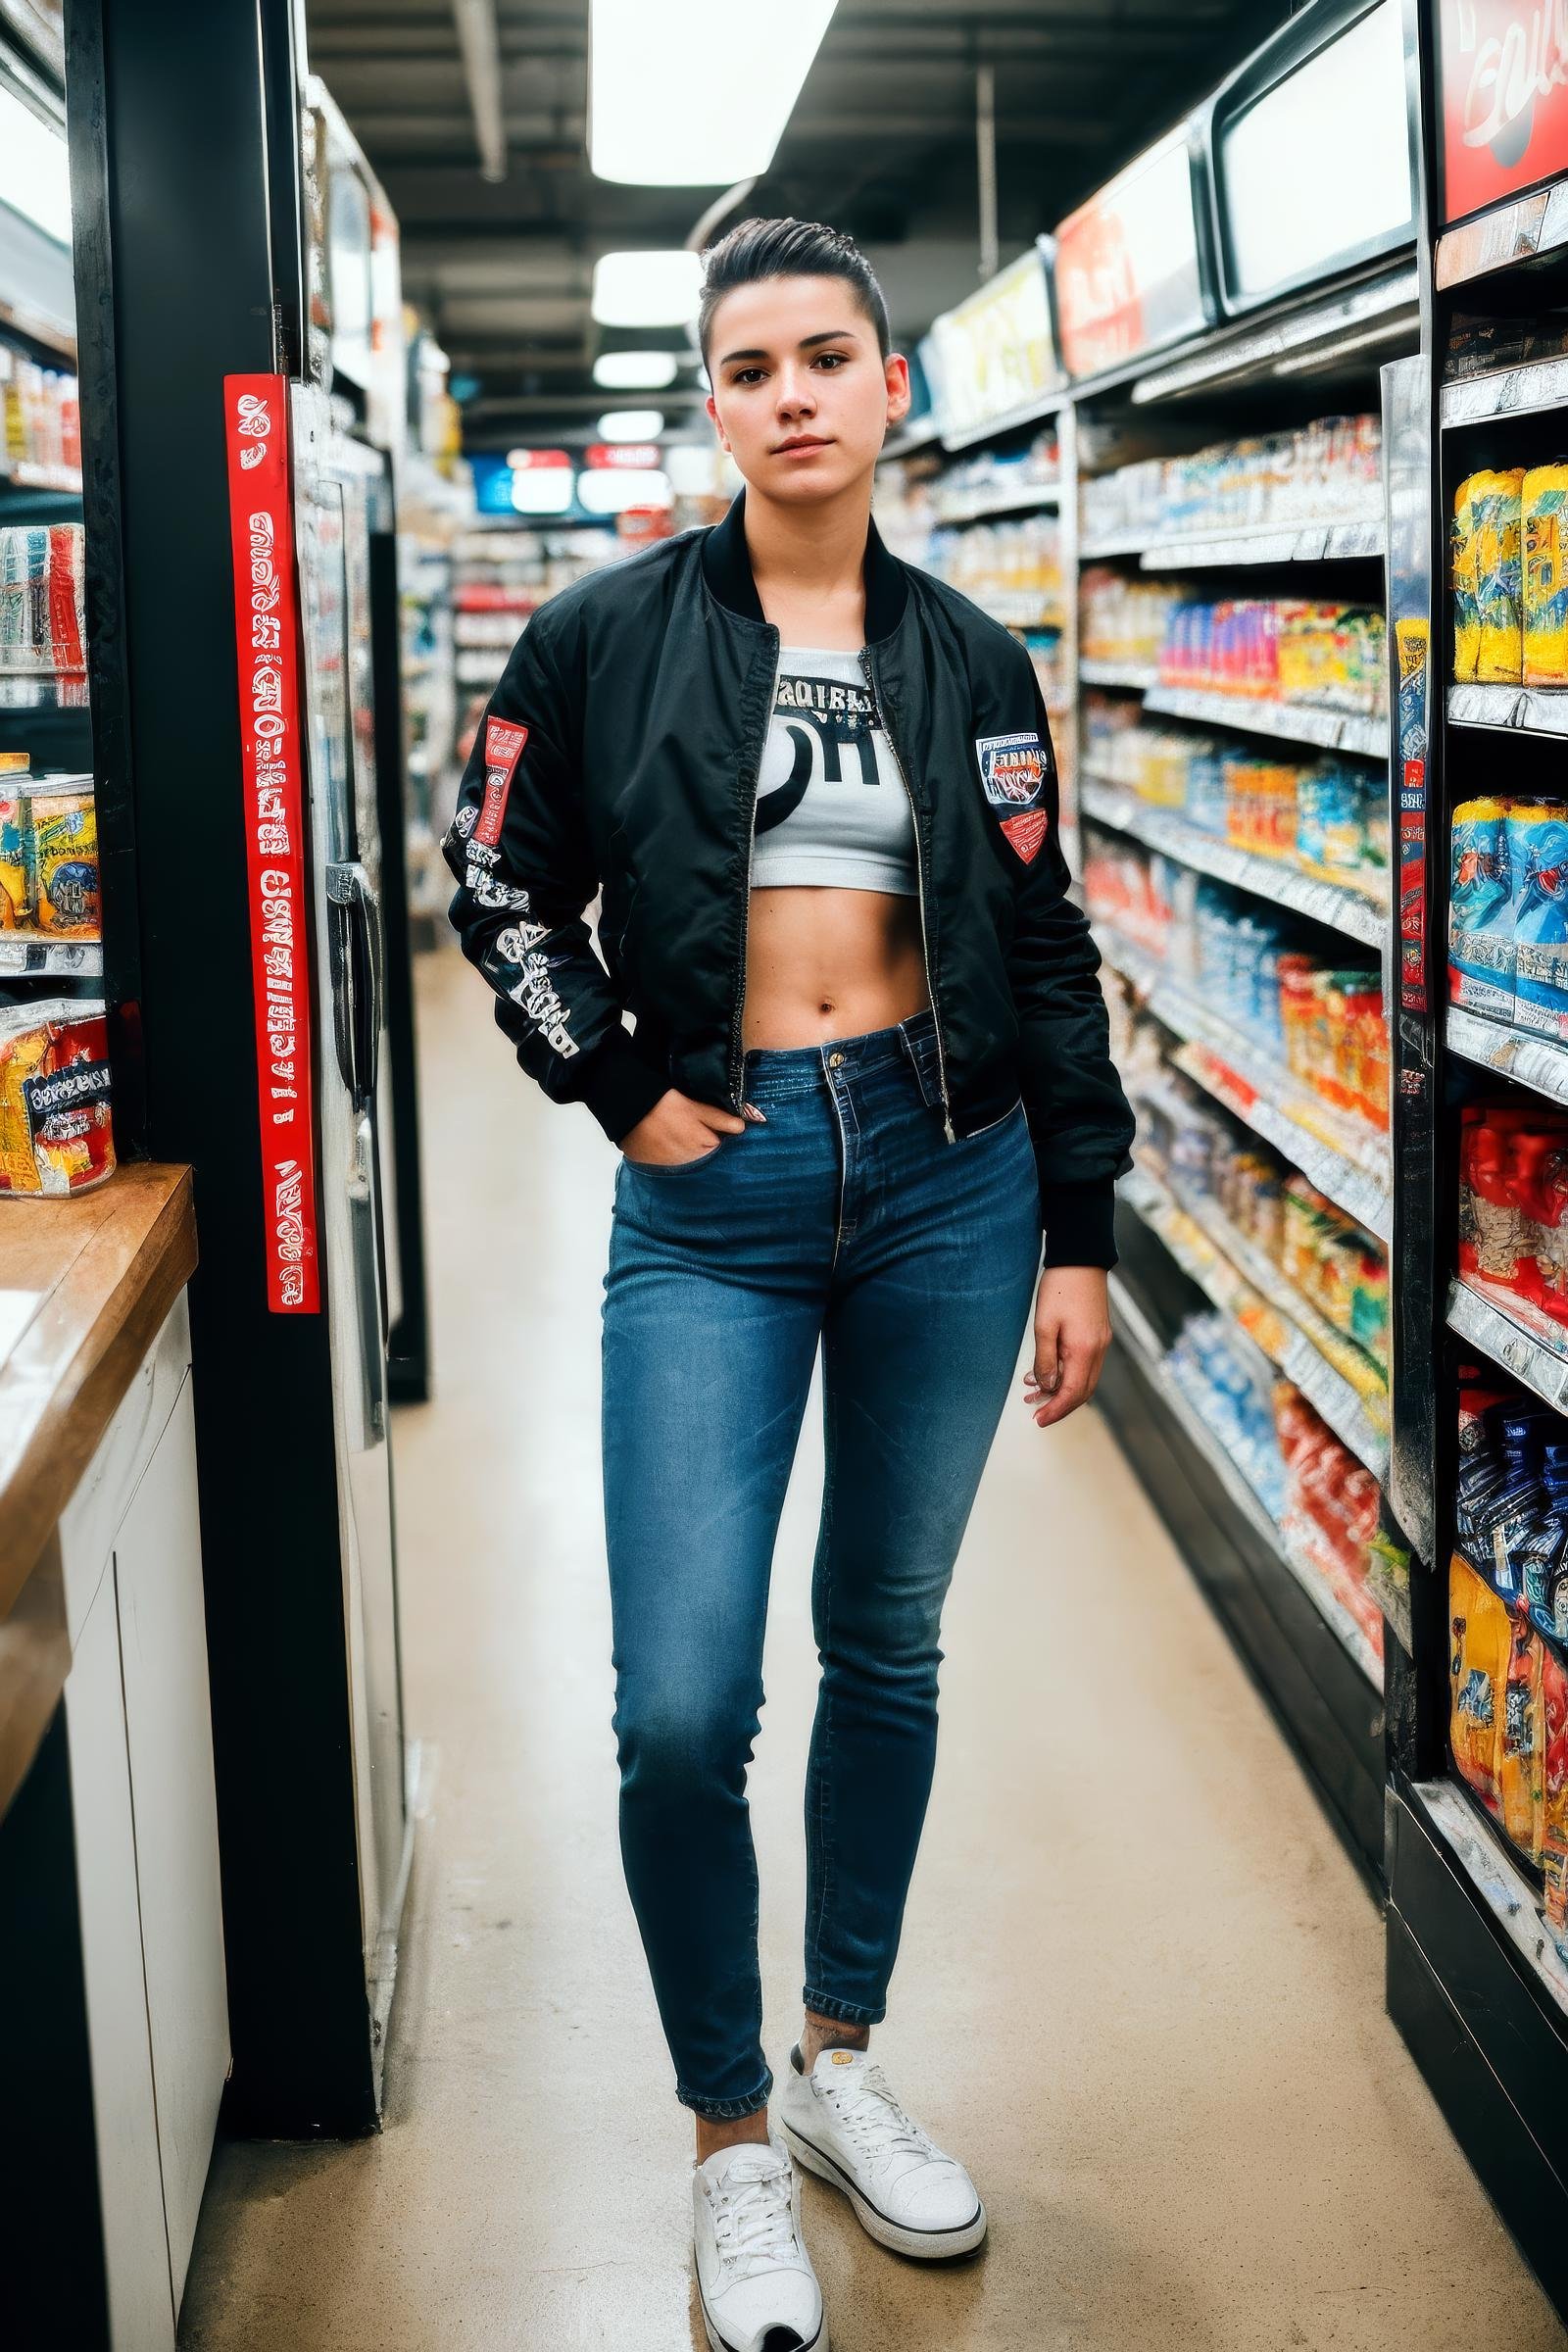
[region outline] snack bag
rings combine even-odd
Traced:
[[[100,931],[99,870],[94,798],[91,788],[34,786],[30,794],[33,886],[37,929],[59,938],[98,938]]]
[[[1560,803],[1510,804],[1506,820],[1515,971],[1513,1019],[1516,1025],[1558,1039],[1568,1037],[1568,822]]]
[[[115,1168],[106,1024],[101,1001],[48,1000],[37,1004],[0,1008],[0,1194],[64,1195],[86,1189],[108,1177]]]
[[[1449,992],[1451,1002],[1509,1022],[1513,1016],[1515,960],[1506,801],[1490,797],[1458,804],[1452,815],[1449,930]]]
[[[1520,501],[1524,476],[1522,467],[1473,476],[1472,498],[1477,518],[1477,583],[1480,625],[1480,640],[1476,675],[1481,682],[1521,683],[1523,671],[1523,586]]]
[[[27,803],[24,795],[7,787],[6,777],[0,773],[0,932],[30,927],[31,904],[27,843]]]
[[[1511,1629],[1507,1610],[1491,1588],[1457,1552],[1451,1556],[1449,1575],[1451,1743],[1455,1766],[1487,1810],[1500,1817],[1500,1735],[1511,1647]]]
[[[1555,686],[1568,684],[1568,537],[1564,514],[1568,506],[1568,462],[1561,461],[1528,470],[1522,487],[1521,508],[1524,575],[1523,676],[1525,684]]]
[[[1481,638],[1478,571],[1477,520],[1473,493],[1480,476],[1471,476],[1458,485],[1450,526],[1450,577],[1454,603],[1454,675],[1457,682],[1473,682],[1477,676]]]
[[[1542,1752],[1540,1658],[1544,1645],[1526,1617],[1515,1617],[1511,1625],[1511,1644],[1505,1682],[1504,1707],[1499,1744],[1499,1790],[1502,1826],[1511,1842],[1534,1862],[1539,1858],[1544,1772]]]

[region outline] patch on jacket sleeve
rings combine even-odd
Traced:
[[[1030,732],[976,739],[975,744],[982,784],[988,804],[1001,815],[1001,830],[1025,863],[1032,861],[1044,841],[1049,823],[1048,811],[1037,806],[1043,796],[1049,770],[1049,755],[1038,734]]]
[[[485,786],[481,812],[472,838],[479,843],[494,848],[501,838],[510,789],[529,732],[528,726],[492,717],[486,721],[485,754]]]

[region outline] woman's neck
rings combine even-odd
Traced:
[[[768,620],[779,627],[785,641],[858,649],[864,636],[864,565],[869,517],[869,493],[857,483],[852,494],[807,509],[775,504],[748,491],[744,514],[747,547],[760,602]]]

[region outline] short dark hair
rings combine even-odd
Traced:
[[[706,364],[713,315],[724,296],[742,286],[784,276],[827,276],[840,278],[849,285],[858,306],[876,330],[881,356],[885,359],[893,348],[887,305],[874,271],[852,238],[823,224],[790,218],[745,220],[703,254],[705,272],[699,315],[699,339]]]

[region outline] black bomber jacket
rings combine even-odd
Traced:
[[[687,531],[591,575],[551,599],[528,623],[486,709],[442,849],[460,884],[449,910],[465,951],[496,991],[496,1017],[523,1066],[555,1101],[581,1100],[617,1143],[670,1087],[739,1111],[750,862],[758,778],[774,697],[780,641],[757,599],[739,497],[720,525]],[[1073,900],[1057,831],[1057,780],[1039,685],[1023,644],[952,588],[890,555],[872,524],[866,550],[866,676],[914,807],[921,919],[949,1142],[965,1139],[1024,1102],[1038,1168],[1048,1264],[1113,1264],[1112,1184],[1128,1166],[1133,1120],[1111,1062],[1096,947]],[[599,892],[598,951],[582,916]]]

